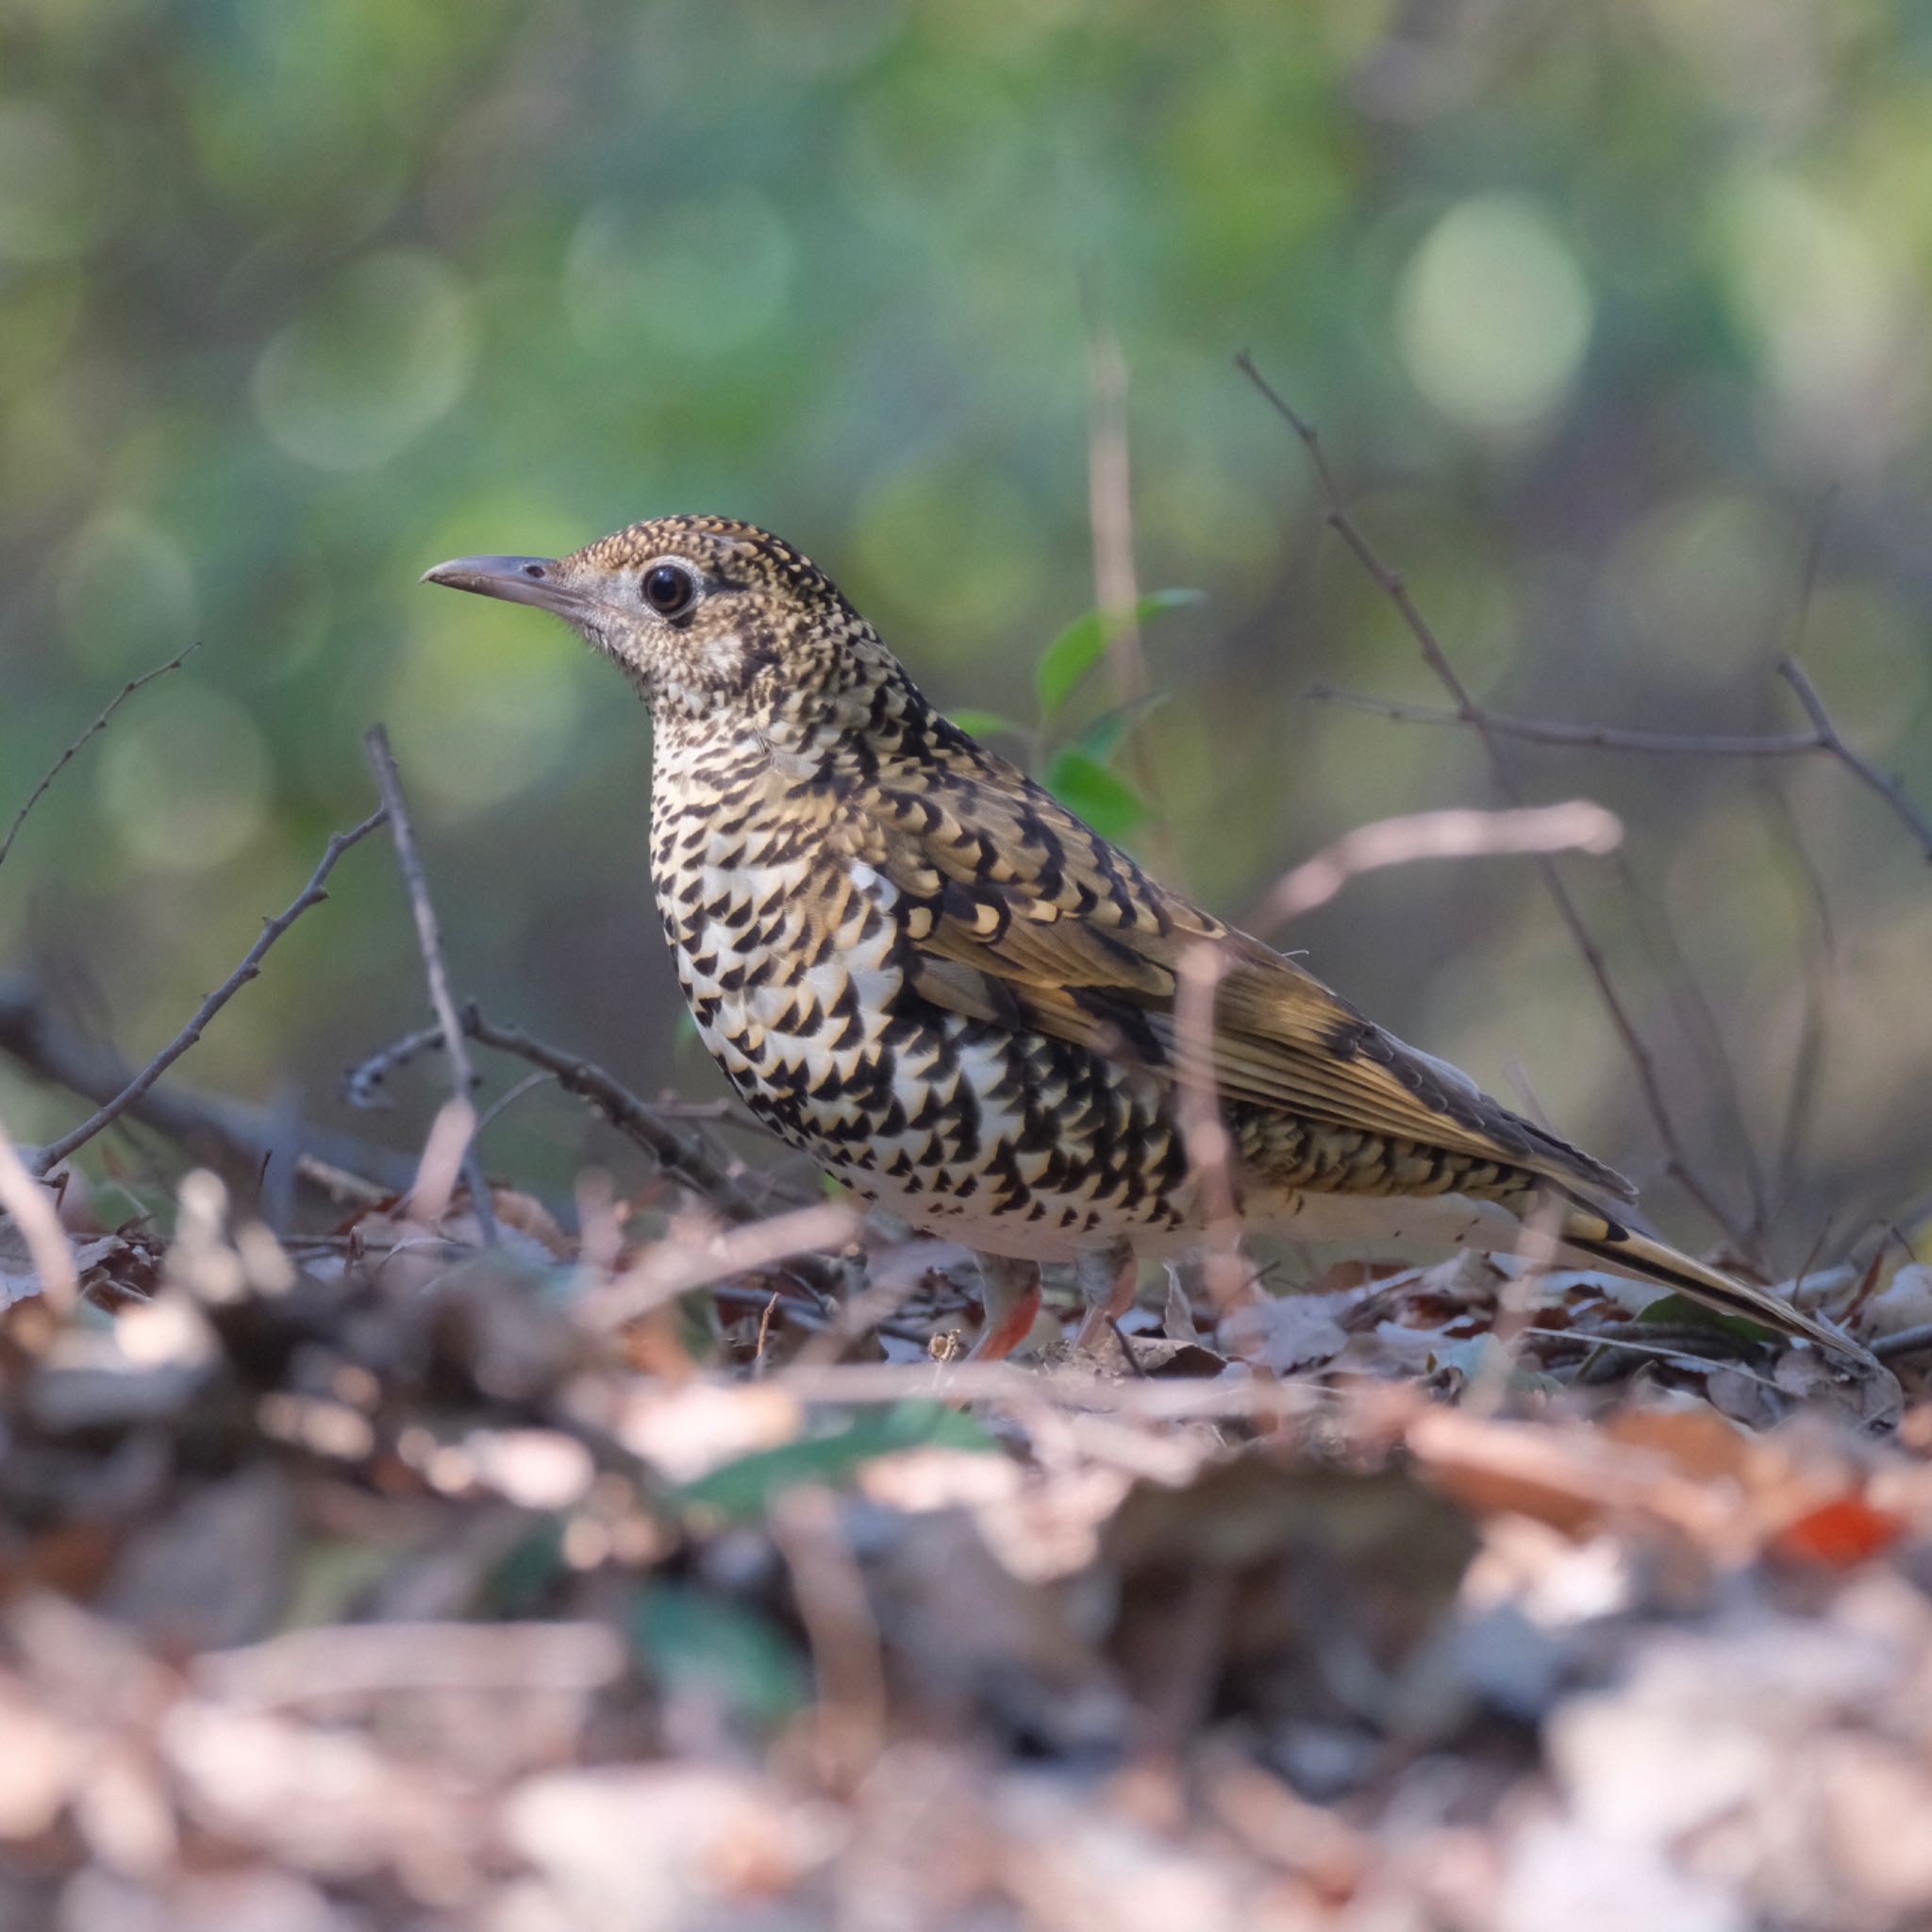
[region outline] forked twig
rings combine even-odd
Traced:
[[[511,1026],[488,1020],[475,1003],[466,1003],[457,1015],[463,1034],[477,1043],[522,1059],[554,1079],[564,1091],[591,1106],[611,1126],[652,1157],[658,1167],[701,1196],[728,1222],[757,1221],[770,1206],[718,1161],[700,1136],[678,1131],[664,1110],[646,1102],[597,1065]],[[366,1108],[379,1105],[378,1089],[386,1076],[416,1056],[441,1044],[441,1027],[418,1029],[371,1055],[345,1074],[342,1091],[352,1104]]]
[[[181,1058],[201,1037],[207,1025],[236,992],[257,975],[267,952],[304,912],[328,896],[325,884],[341,855],[387,821],[387,808],[380,808],[358,825],[331,837],[320,861],[304,889],[282,912],[265,921],[259,936],[229,976],[206,996],[183,1029],[132,1078],[121,1091],[68,1134],[35,1152],[32,1164],[42,1174],[103,1131],[142,1097],[167,1069]]]
[[[451,995],[442,954],[440,925],[428,891],[394,757],[383,726],[377,723],[365,733],[364,745],[384,802],[400,869],[410,903],[431,1002],[442,1031],[444,1048],[450,1059],[455,1098],[471,1109],[472,1127],[477,1080]],[[487,1181],[471,1134],[464,1148],[461,1166],[484,1244],[495,1246],[499,1238]]]
[[[1484,709],[1489,728],[1497,735],[1547,745],[1627,752],[1641,755],[1751,758],[1778,758],[1817,752],[1825,748],[1812,731],[1774,734],[1688,734],[1518,716]],[[1474,721],[1457,708],[1407,703],[1317,684],[1306,692],[1307,699],[1400,722],[1465,727]]]
[[[1932,862],[1932,824],[1907,796],[1897,779],[1886,776],[1843,741],[1809,677],[1792,657],[1787,655],[1778,659],[1777,672],[1792,691],[1816,731],[1818,748],[1830,754],[1876,795],[1888,802],[1896,815],[1910,829],[1925,853],[1928,862]]]
[[[541,1041],[518,1028],[488,1021],[472,1003],[459,1015],[464,1029],[476,1042],[516,1057],[552,1074],[564,1091],[592,1106],[614,1128],[650,1154],[663,1171],[691,1189],[729,1221],[756,1222],[766,1210],[766,1204],[717,1161],[700,1136],[676,1131],[649,1105],[595,1064]]]
[[[0,866],[4,864],[27,817],[67,765],[92,738],[105,729],[122,705],[143,687],[180,668],[200,644],[196,640],[165,663],[126,683],[89,726],[63,750],[18,810],[0,844]]]
[[[1314,428],[1266,380],[1244,350],[1235,358],[1238,367],[1290,426],[1307,453],[1324,495],[1325,520],[1352,552],[1365,573],[1388,597],[1416,642],[1426,665],[1449,692],[1457,716],[1475,730],[1490,759],[1498,788],[1510,804],[1523,808],[1526,799],[1511,770],[1489,714],[1475,702],[1400,575],[1384,563],[1348,510]],[[1667,1104],[1653,1057],[1609,974],[1606,958],[1551,857],[1534,854],[1531,859],[1599,991],[1600,998],[1626,1052],[1674,1178],[1728,1235],[1741,1237],[1732,1216],[1698,1176]]]
[[[135,1069],[114,1049],[58,1020],[38,985],[26,978],[0,975],[0,1051],[40,1080],[63,1088],[98,1107],[117,1096],[134,1077]],[[288,1145],[287,1128],[266,1109],[228,1098],[182,1089],[171,1083],[153,1087],[126,1108],[126,1116],[208,1158],[218,1159],[252,1175]],[[303,1120],[293,1158],[296,1178],[336,1199],[379,1199],[407,1186],[411,1167],[395,1154]]]
[[[1809,676],[1788,654],[1777,660],[1776,673],[1792,691],[1810,724],[1810,730],[1766,734],[1677,733],[1524,717],[1491,711],[1462,695],[1454,707],[1424,706],[1316,685],[1307,693],[1310,699],[1401,722],[1475,727],[1486,740],[1507,737],[1542,744],[1660,756],[1773,758],[1824,754],[1840,761],[1862,785],[1885,801],[1932,861],[1932,820],[1913,803],[1898,779],[1885,774],[1845,741]],[[1365,556],[1358,536],[1331,510],[1327,519],[1361,558]],[[1401,579],[1363,559],[1386,591]],[[1441,677],[1442,666],[1431,658],[1429,666]]]

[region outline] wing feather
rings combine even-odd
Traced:
[[[931,918],[914,942],[913,984],[940,1008],[1141,1060],[1171,1079],[1178,1048],[1174,1013],[1182,961],[1191,946],[1214,945],[1221,960],[1211,1066],[1223,1097],[1458,1153],[1627,1196],[1634,1191],[1620,1175],[1491,1099],[1458,1071],[1402,1044],[1293,961],[1214,919],[1147,877],[1137,865],[1006,762],[962,740],[941,785],[883,780],[865,817],[850,825],[855,854]]]

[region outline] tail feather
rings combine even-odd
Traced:
[[[1838,1356],[1870,1367],[1874,1361],[1866,1350],[1824,1322],[1794,1307],[1774,1291],[1734,1279],[1672,1248],[1625,1228],[1591,1208],[1579,1206],[1568,1209],[1559,1236],[1564,1247],[1598,1261],[1621,1274],[1669,1288],[1725,1314],[1740,1317],[1791,1336],[1803,1338]]]

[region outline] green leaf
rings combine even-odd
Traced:
[[[1641,1312],[1640,1320],[1668,1327],[1690,1327],[1721,1330],[1745,1341],[1758,1343],[1774,1338],[1775,1331],[1748,1318],[1728,1314],[1674,1291],[1648,1303]]]
[[[1118,622],[1110,623],[1102,611],[1094,608],[1074,621],[1049,644],[1037,668],[1036,680],[1041,723],[1049,719],[1102,657],[1121,629]],[[1167,590],[1145,593],[1136,601],[1135,621],[1143,624],[1161,611],[1204,600],[1204,593],[1191,590]]]
[[[968,707],[949,712],[951,722],[963,731],[976,738],[999,735],[1024,735],[1026,727],[998,712],[989,709]]]
[[[558,1579],[568,1574],[563,1553],[564,1526],[561,1517],[550,1514],[538,1520],[491,1568],[480,1595],[491,1615],[508,1620],[534,1615]]]
[[[809,1674],[794,1647],[772,1620],[715,1591],[685,1584],[665,1582],[647,1586],[637,1597],[629,1622],[632,1645],[653,1676],[668,1690],[708,1697],[742,1721],[763,1729],[773,1728],[798,1713],[810,1698]]]
[[[941,1446],[978,1451],[995,1448],[993,1441],[971,1416],[942,1402],[910,1399],[884,1408],[858,1412],[836,1430],[742,1457],[674,1491],[674,1500],[683,1507],[733,1522],[757,1521],[776,1492],[802,1482],[838,1486],[870,1459],[913,1446]]]
[[[1049,791],[1104,839],[1118,840],[1130,836],[1146,818],[1146,808],[1138,794],[1120,775],[1079,750],[1066,749],[1054,756],[1044,781]]]
[[[1167,701],[1169,692],[1157,691],[1106,713],[1071,740],[1067,748],[1084,755],[1101,764],[1109,764],[1129,734],[1141,722]]]

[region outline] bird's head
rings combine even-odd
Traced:
[[[752,525],[718,517],[681,515],[639,522],[559,558],[484,555],[453,559],[425,572],[424,580],[553,611],[620,665],[662,721],[675,717],[722,723],[807,712],[899,673],[874,633],[823,572],[783,541]]]

